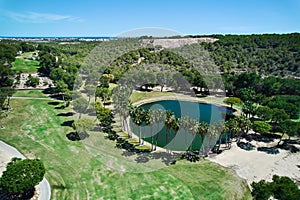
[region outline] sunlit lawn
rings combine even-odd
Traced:
[[[39,61],[26,59],[22,58],[15,58],[17,59],[13,62],[13,66],[12,69],[19,72],[30,73],[36,73],[38,68],[39,68]]]
[[[68,126],[73,118],[72,116],[67,117],[61,115],[72,111],[68,108],[60,110],[61,102],[48,100],[11,99],[13,109],[8,118],[3,121],[6,128],[1,130],[0,139],[15,147],[28,157],[38,157],[43,161],[47,169],[46,176],[51,185],[52,195],[52,199],[97,199],[140,199],[144,198],[149,199],[242,199],[240,198],[250,199],[250,194],[245,182],[240,179],[231,171],[220,166],[204,160],[197,163],[192,163],[184,161],[180,161],[175,165],[167,167],[161,159],[151,160],[141,164],[137,162],[137,155],[127,156],[122,155],[123,150],[115,148],[115,142],[105,139],[105,134],[101,132],[91,132],[90,137],[81,142],[69,141],[65,135],[71,132],[72,128]],[[19,91],[16,95],[29,96],[31,93],[34,97],[42,95],[28,91]]]
[[[42,98],[47,98],[49,97],[45,96],[41,90],[18,90],[12,95],[15,97],[27,97]]]

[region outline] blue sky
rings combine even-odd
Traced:
[[[230,33],[242,34],[253,33],[277,33],[300,32],[300,0],[109,0],[43,0],[0,0],[0,36],[115,36],[122,32],[138,28],[151,27],[157,27],[165,29],[171,29],[183,34],[208,34],[219,33],[223,34]]]

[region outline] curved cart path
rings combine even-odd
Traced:
[[[10,161],[12,157],[16,157],[20,158],[25,159],[25,156],[20,153],[17,149],[7,144],[2,141],[0,141],[0,164],[3,165]],[[39,200],[50,200],[51,194],[50,184],[49,183],[45,177],[39,184],[40,191]],[[3,166],[0,166],[0,170],[1,172],[1,167]]]

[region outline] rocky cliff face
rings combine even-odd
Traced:
[[[169,39],[165,38],[153,39],[143,39],[140,41],[143,46],[151,45],[156,46],[160,46],[164,48],[175,48],[183,46],[189,44],[199,43],[204,42],[214,42],[218,40],[219,39],[208,37],[204,37],[202,38],[180,38],[172,39],[174,38]]]

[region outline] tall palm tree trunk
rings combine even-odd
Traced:
[[[141,126],[139,126],[139,145],[142,145],[141,140]]]
[[[153,142],[154,144],[153,137],[153,133],[152,128],[153,130],[152,124],[150,128],[151,140],[151,151],[153,151]]]
[[[219,142],[217,150],[219,152],[220,151],[220,147],[222,142],[222,135],[224,134],[221,134],[219,138]]]

